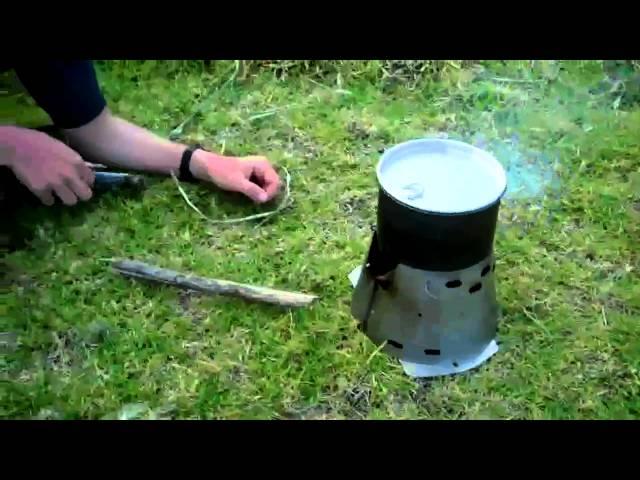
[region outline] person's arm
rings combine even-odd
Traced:
[[[147,130],[115,116],[106,108],[95,119],[82,127],[65,130],[71,145],[87,160],[94,162],[126,169],[143,171],[168,175],[173,171],[177,176],[182,156],[187,146],[164,139]],[[261,203],[271,200],[277,193],[280,182],[279,177],[265,157],[249,157],[245,159],[224,156],[202,150],[196,150],[191,159],[190,170],[194,177],[200,180],[209,181],[224,189],[243,193],[256,202]]]
[[[129,170],[136,170],[167,175],[172,171],[177,174],[182,154],[187,146],[169,141],[145,129],[113,115],[107,107],[97,117],[87,124],[77,128],[64,130],[66,136],[71,147],[80,153],[86,161],[97,163]]]
[[[100,89],[92,61],[44,61],[20,64],[16,70],[21,81],[36,101],[50,116],[56,125],[65,130],[72,146],[87,160],[123,168],[165,174],[178,170],[185,146],[163,139],[147,130],[132,124],[111,114]],[[272,199],[278,193],[280,178],[265,157],[249,157],[242,159],[218,155],[198,149],[192,156],[190,172],[198,179],[211,182],[224,189],[243,193],[259,203]]]

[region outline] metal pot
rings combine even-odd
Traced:
[[[459,141],[439,139],[421,139],[400,144],[386,151],[379,162],[377,169],[379,188],[377,216],[377,238],[379,251],[392,264],[404,264],[417,269],[432,271],[454,271],[474,264],[489,255],[492,251],[500,201],[506,190],[506,175],[500,164],[487,152]],[[419,177],[432,175],[435,169],[440,176],[433,179]],[[456,171],[457,166],[468,171]],[[398,174],[398,170],[412,174]],[[437,165],[445,161],[450,165]],[[432,160],[423,161],[430,156]]]

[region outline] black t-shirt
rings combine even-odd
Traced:
[[[40,107],[49,115],[56,126],[65,129],[77,128],[86,125],[97,117],[106,108],[106,103],[97,80],[95,69],[91,61],[77,61],[46,60],[22,62],[13,66],[18,77],[29,93]]]

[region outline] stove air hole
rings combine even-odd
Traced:
[[[387,342],[390,345],[394,346],[394,347],[399,349],[403,349],[403,345],[400,343],[390,339],[388,339]]]
[[[461,286],[462,284],[463,283],[459,280],[453,280],[446,282],[446,284],[445,284],[447,288],[457,288]]]
[[[487,275],[491,270],[491,265],[487,265],[482,269],[481,273],[481,277],[483,277]]]
[[[453,364],[452,362],[453,367],[458,368],[459,366],[459,364],[458,363],[454,361]]]
[[[441,353],[440,349],[425,349],[424,351],[425,355],[432,356],[439,356]]]
[[[387,278],[380,277],[376,277],[376,281],[379,286],[384,290],[389,290],[391,286],[391,280]]]
[[[479,282],[470,287],[469,289],[469,293],[472,294],[482,289],[482,284]]]

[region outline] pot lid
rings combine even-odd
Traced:
[[[391,196],[402,203],[421,211],[450,214],[470,212],[484,208],[496,202],[505,192],[507,183],[505,170],[495,157],[486,151],[460,141],[444,139],[418,139],[399,144],[386,151],[382,156],[377,167],[377,175],[380,186]]]

